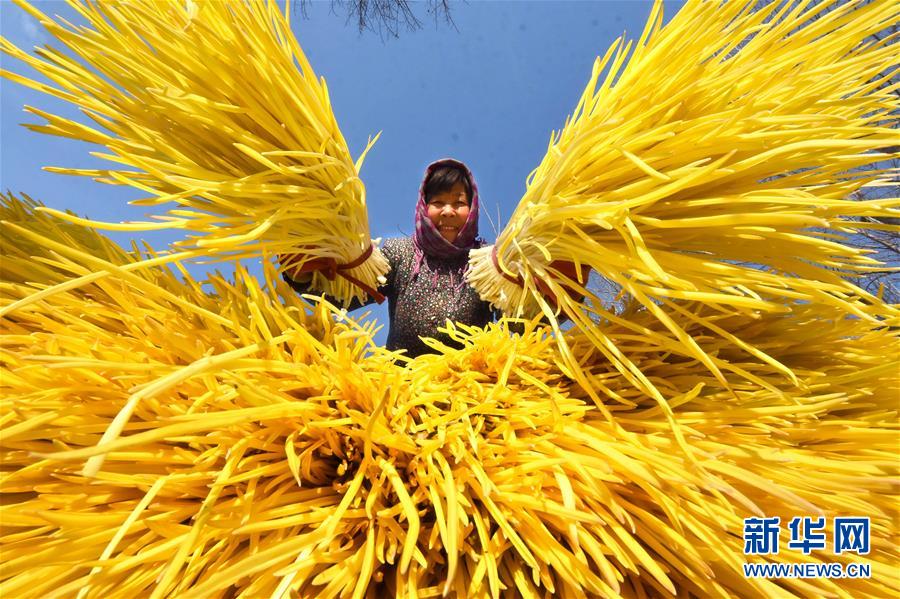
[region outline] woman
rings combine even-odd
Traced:
[[[377,290],[389,300],[389,331],[386,345],[389,350],[406,349],[409,357],[435,352],[422,341],[420,337],[431,337],[449,345],[456,345],[450,338],[436,330],[448,320],[483,327],[500,315],[486,302],[481,300],[475,290],[465,282],[469,251],[485,244],[478,236],[479,201],[477,187],[471,172],[463,163],[452,159],[442,159],[427,166],[415,210],[415,230],[412,237],[387,239],[381,249],[390,264],[387,283]],[[299,293],[310,293],[310,274],[292,276],[286,270],[283,278]],[[372,303],[376,299],[370,298],[364,302],[354,301],[348,309],[352,310]]]

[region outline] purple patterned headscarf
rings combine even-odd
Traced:
[[[418,273],[422,263],[427,257],[444,258],[467,256],[470,249],[482,247],[485,241],[478,237],[479,200],[477,187],[473,175],[466,165],[457,160],[446,158],[431,163],[426,169],[420,189],[415,211],[415,231],[413,236],[414,256],[413,279]],[[428,217],[425,190],[426,184],[436,169],[445,166],[455,166],[465,173],[471,189],[470,210],[466,221],[459,231],[453,244],[445,239]],[[455,273],[451,272],[451,282],[457,289],[461,289],[465,283],[464,275],[468,268],[468,260]],[[433,287],[437,281],[437,271],[432,280]]]

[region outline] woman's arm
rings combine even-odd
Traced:
[[[313,272],[293,273],[289,269],[282,272],[282,277],[297,294],[311,294],[320,295],[335,306],[342,307],[342,302],[333,296],[321,293],[312,287]],[[382,286],[378,287],[377,291],[385,297],[393,296],[393,284],[395,269],[395,263],[392,248],[388,248],[388,243],[381,249],[390,264],[390,270],[386,276],[387,282]],[[376,298],[367,295],[364,301],[354,297],[346,310],[351,311],[370,305],[375,302]],[[286,260],[290,260],[290,255],[279,256],[279,260],[283,265]]]

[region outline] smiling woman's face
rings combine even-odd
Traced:
[[[467,220],[470,207],[464,182],[457,182],[449,190],[435,194],[427,201],[428,217],[445,239],[451,243],[455,241],[460,230]]]

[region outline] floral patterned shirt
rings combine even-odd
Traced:
[[[468,258],[464,256],[456,258],[437,258],[425,255],[417,277],[413,278],[414,254],[412,237],[386,239],[381,250],[392,268],[386,276],[388,282],[377,290],[388,298],[389,332],[386,345],[389,350],[407,349],[406,355],[413,357],[426,353],[435,353],[432,349],[422,342],[421,337],[431,337],[451,346],[458,345],[448,337],[437,330],[447,319],[469,325],[484,326],[499,317],[499,312],[493,309],[489,303],[480,299],[476,291],[468,284],[459,285],[457,270]],[[310,284],[293,281],[285,273],[284,278],[298,293],[311,293]],[[352,310],[373,303],[375,298],[368,298],[364,303],[355,299],[347,309]],[[340,304],[327,296],[333,303]]]

